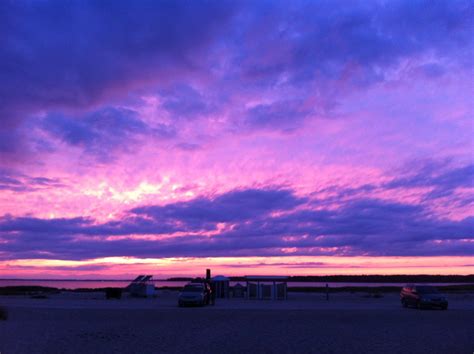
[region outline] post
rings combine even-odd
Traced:
[[[327,282],[326,287],[326,300],[329,301],[329,287]]]
[[[211,271],[210,269],[206,269],[206,280],[208,283],[211,279]]]

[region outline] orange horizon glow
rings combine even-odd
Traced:
[[[290,257],[220,257],[198,258],[150,258],[112,257],[81,261],[55,260],[16,260],[0,262],[0,278],[24,278],[93,279],[132,279],[138,274],[153,274],[156,279],[185,276],[201,276],[207,268],[211,268],[214,274],[223,274],[229,276],[260,275],[376,275],[467,275],[474,274],[474,257],[448,257],[444,256],[434,257],[347,257],[325,256],[319,257],[304,256]]]

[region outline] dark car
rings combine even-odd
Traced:
[[[401,291],[400,296],[402,305],[405,307],[412,306],[416,307],[420,309],[425,308],[440,308],[444,310],[448,309],[448,301],[444,295],[439,292],[436,288],[432,286],[422,285],[406,285]]]
[[[205,284],[203,283],[190,283],[185,286],[180,292],[178,296],[178,305],[180,306],[191,305],[195,305],[202,306],[209,303],[209,293]]]
[[[209,282],[206,281],[200,278],[196,278],[198,279],[192,280],[189,284],[189,285],[193,285],[198,284],[203,286],[206,294],[206,303],[207,305],[210,303],[212,295],[212,290]]]

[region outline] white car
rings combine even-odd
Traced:
[[[200,283],[190,283],[184,287],[181,291],[178,296],[178,306],[193,305],[197,305],[202,306],[208,303],[208,292],[205,285]]]

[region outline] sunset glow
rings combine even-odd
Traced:
[[[325,256],[319,257],[307,256],[285,257],[225,257],[213,258],[209,257],[195,258],[143,258],[113,257],[82,261],[69,261],[28,259],[3,262],[0,265],[0,277],[9,279],[13,273],[17,277],[32,279],[44,279],[46,274],[50,277],[60,279],[101,279],[105,277],[109,279],[131,279],[138,273],[154,274],[157,279],[165,279],[169,277],[192,276],[204,276],[198,271],[211,267],[216,274],[224,273],[230,276],[255,275],[272,275],[276,274],[287,275],[347,275],[360,274],[369,275],[384,274],[388,275],[409,274],[432,274],[449,275],[454,274],[463,275],[472,274],[473,265],[468,263],[472,261],[472,257],[350,257]]]
[[[225,275],[269,274],[282,275],[380,274],[474,274],[473,49],[471,7],[469,2],[449,1],[432,3],[420,1],[360,2],[261,2],[191,1],[95,2],[71,1],[69,9],[58,2],[1,1],[2,41],[0,59],[0,278],[39,278],[128,279],[145,272],[160,277],[202,275],[206,268]]]

